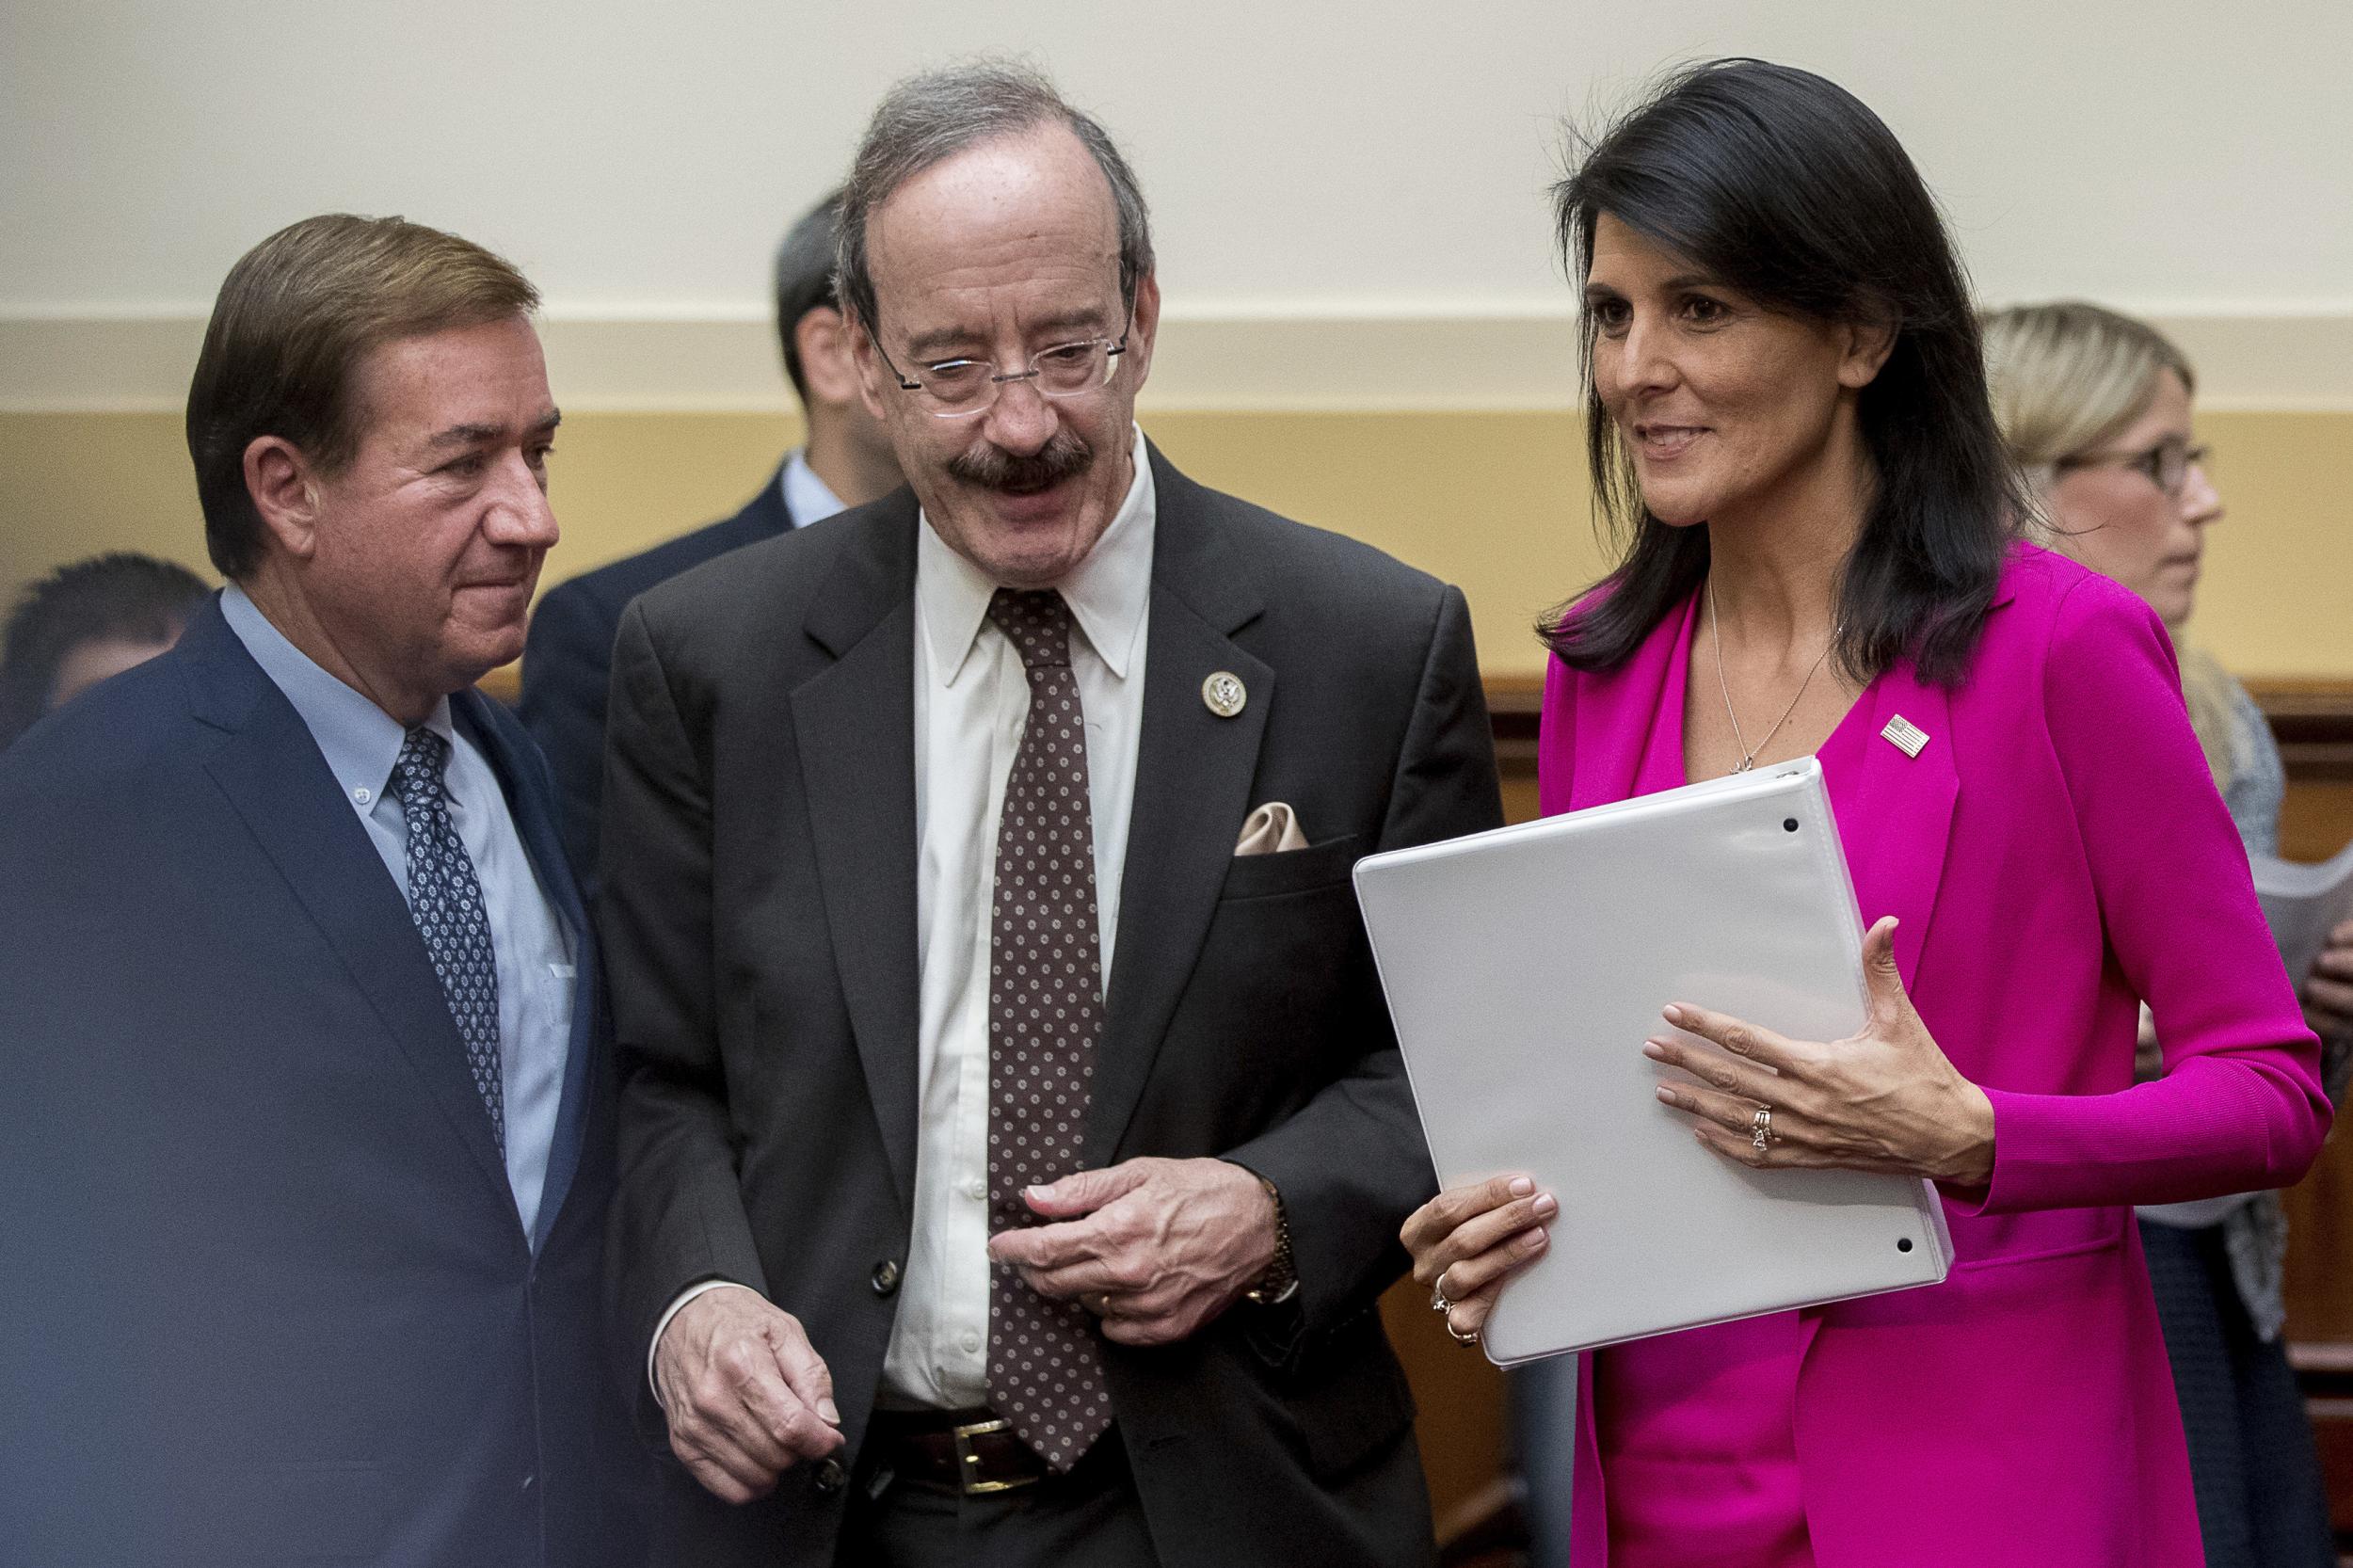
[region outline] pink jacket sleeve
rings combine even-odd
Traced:
[[[2089,578],[2072,587],[2057,605],[2044,677],[2045,717],[2091,872],[2111,960],[2154,1013],[2168,1065],[2161,1080],[2105,1095],[2041,1095],[1987,1089],[1996,1118],[1995,1167],[1982,1212],[2167,1202],[2286,1186],[2300,1178],[2320,1149],[2331,1114],[2318,1080],[2318,1053],[2253,892],[2245,851],[2221,803],[2183,705],[2171,645],[2158,618],[2137,598],[2105,579]]]

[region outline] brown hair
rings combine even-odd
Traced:
[[[243,456],[253,440],[265,435],[286,439],[330,475],[351,461],[360,443],[365,415],[353,386],[355,372],[372,351],[392,341],[497,321],[536,309],[538,293],[510,263],[462,238],[397,217],[373,218],[338,214],[310,217],[280,231],[248,251],[229,272],[216,299],[189,392],[185,424],[212,563],[232,581],[251,573],[262,554],[264,529],[246,486]]]

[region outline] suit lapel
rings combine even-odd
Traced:
[[[595,940],[549,808],[552,788],[534,767],[536,760],[520,756],[489,712],[489,699],[470,689],[452,697],[453,718],[490,763],[541,889],[572,935],[575,968],[571,1019],[558,1114],[550,1146],[533,1247],[536,1253],[550,1234],[579,1164],[598,1055],[598,1009],[601,1001]]]
[[[857,1048],[901,1200],[912,1202],[920,1049],[920,984],[917,938],[915,757],[913,733],[915,506],[904,491],[898,504],[864,524],[818,591],[806,629],[836,662],[792,692],[791,705],[823,899]]]
[[[1092,1087],[1085,1154],[1089,1165],[1111,1164],[1151,1072],[1160,1042],[1206,936],[1249,801],[1267,715],[1277,696],[1275,671],[1234,642],[1231,635],[1260,615],[1263,604],[1242,572],[1243,563],[1223,547],[1209,497],[1154,452],[1156,534],[1141,732],[1106,1024]],[[1241,678],[1249,696],[1241,712],[1229,720],[1211,713],[1201,696],[1203,680],[1221,669]]]
[[[1684,708],[1689,673],[1690,630],[1697,596],[1662,618],[1622,668],[1604,678],[1586,677],[1578,682],[1570,797],[1562,809],[1577,809],[1626,799],[1636,793],[1645,777],[1685,781],[1682,743]]]
[[[1835,776],[1829,780],[1834,808],[1843,808],[1841,835],[1865,926],[1889,914],[1899,919],[1894,945],[1899,970],[1908,984],[1913,983],[1941,882],[1959,784],[1948,698],[1944,689],[1919,680],[1906,663],[1886,670],[1860,700],[1871,704],[1852,791],[1841,790]],[[1881,732],[1898,715],[1929,736],[1917,757],[1912,757]]]
[[[511,1208],[511,1192],[483,1104],[472,1081],[465,1047],[408,909],[295,708],[268,680],[226,624],[216,603],[199,615],[184,637],[199,718],[229,731],[228,741],[207,760],[208,771],[338,956],[354,986],[368,1001],[469,1152]]]
[[[1871,803],[1867,820],[1857,806],[1849,810],[1837,778],[1830,778],[1833,806],[1845,813],[1842,820],[1870,824],[1867,840],[1844,827],[1841,836],[1865,923],[1894,914],[1900,920],[1894,943],[1898,970],[1909,987],[1917,984],[1917,966],[1934,911],[1958,801],[1960,752],[1965,742],[1954,721],[1951,693],[1919,679],[1907,662],[1881,674],[1857,780],[1856,798]],[[1916,758],[1908,755],[1883,733],[1898,716],[1929,737]],[[2001,615],[2014,597],[2006,577],[1988,612],[1989,621]]]

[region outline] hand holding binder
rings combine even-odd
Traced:
[[[1669,1004],[1664,1021],[1718,1048],[1713,1051],[1695,1050],[1663,1030],[1644,1044],[1647,1057],[1689,1074],[1691,1082],[1662,1081],[1657,1092],[1660,1101],[1695,1115],[1699,1141],[1718,1153],[1756,1168],[1841,1168],[1924,1177],[1962,1187],[1979,1187],[1992,1178],[1994,1116],[1986,1095],[1954,1069],[1913,1009],[1894,958],[1892,916],[1874,924],[1862,945],[1867,1007],[1863,1030],[1835,1043],[1792,1041],[1745,1021],[1688,1004]]]
[[[1404,1227],[1418,1278],[1452,1304],[1449,1327],[1500,1363],[1942,1280],[1951,1258],[1942,1205],[1924,1176],[1981,1180],[1991,1165],[1991,1111],[1939,1054],[1896,985],[1866,985],[1854,896],[1818,765],[1810,760],[1360,861],[1356,888],[1443,1192]],[[1700,1115],[1724,1160],[1694,1145],[1689,1115]],[[1661,1008],[1680,998],[1690,1009],[1681,1032],[1666,1028]],[[1646,1035],[1668,1041],[1665,1061],[1642,1054]],[[1745,1060],[1708,1041],[1707,1032],[1751,1049]],[[1660,1099],[1661,1083],[1691,1101],[1687,1111]],[[1705,1088],[1667,1064],[1697,1067]]]

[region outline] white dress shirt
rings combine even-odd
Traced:
[[[484,897],[499,993],[499,1024],[506,1173],[524,1235],[535,1238],[570,1046],[575,982],[574,936],[540,884],[490,762],[452,721],[449,700],[443,697],[424,723],[451,745],[445,776],[450,820],[473,865]],[[322,667],[284,636],[235,584],[223,589],[222,612],[232,632],[296,710],[402,896],[408,900],[406,818],[389,783],[405,741],[406,728],[371,700]]]
[[[924,516],[917,541],[914,686],[919,959],[919,1121],[911,1243],[883,1370],[881,1402],[891,1407],[968,1408],[987,1403],[988,1238],[989,942],[997,839],[1004,792],[1029,712],[1029,681],[1017,651],[986,615],[997,584],[941,540]],[[1085,715],[1102,983],[1110,974],[1142,721],[1157,502],[1141,431],[1132,439],[1132,483],[1110,527],[1059,589],[1072,611],[1071,663]],[[711,1279],[681,1291],[656,1327],[648,1365],[671,1317],[696,1295],[734,1283]]]

